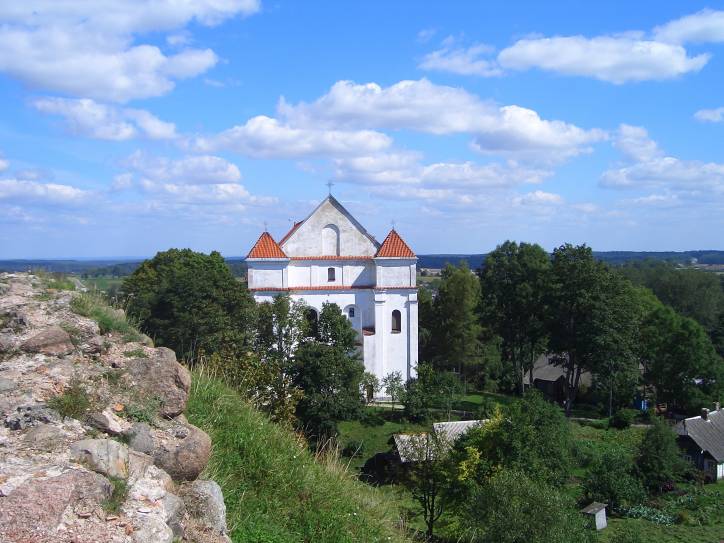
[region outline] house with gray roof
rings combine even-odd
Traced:
[[[724,479],[724,412],[721,408],[719,403],[715,403],[713,410],[703,409],[700,416],[685,419],[676,425],[675,430],[678,436],[678,441],[684,452],[684,457],[695,465],[715,481]]]

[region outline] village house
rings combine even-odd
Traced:
[[[247,256],[249,289],[258,303],[270,301],[281,293],[288,293],[293,300],[302,301],[308,306],[310,319],[317,319],[325,303],[336,303],[359,335],[359,346],[366,370],[381,379],[392,372],[399,372],[404,380],[414,377],[418,359],[418,305],[416,281],[416,256],[393,227],[381,244],[330,194],[304,220],[297,222],[277,243],[268,231],[263,232]]]
[[[713,410],[703,409],[700,416],[688,418],[678,423],[675,427],[679,444],[682,449],[684,458],[691,462],[713,480],[716,481],[724,479],[724,412],[717,401]]]

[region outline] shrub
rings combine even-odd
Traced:
[[[675,521],[674,517],[658,509],[643,505],[637,505],[635,506],[621,509],[620,512],[625,516],[629,518],[636,518],[643,519],[656,524],[667,526],[673,525]]]
[[[160,399],[153,397],[155,398],[148,398],[144,400],[132,401],[127,404],[121,414],[127,419],[136,422],[144,422],[150,424],[154,422],[157,416],[161,403]]]
[[[60,394],[50,399],[47,403],[48,406],[56,411],[63,417],[81,419],[90,408],[92,404],[89,394],[79,379],[74,377],[70,382],[68,387]]]
[[[638,456],[636,463],[641,480],[650,492],[662,492],[673,488],[673,481],[680,479],[687,467],[680,455],[680,451],[676,441],[676,434],[662,420],[656,419],[651,427],[647,430],[639,447]]]
[[[638,413],[638,411],[631,409],[619,409],[611,418],[609,422],[609,426],[614,428],[621,429],[625,429],[630,427]]]
[[[608,503],[615,510],[641,503],[645,498],[645,493],[641,484],[634,474],[635,468],[630,455],[623,449],[619,447],[614,447],[604,450],[594,457],[583,485],[586,499]]]
[[[380,413],[367,409],[360,414],[359,420],[362,425],[371,427],[376,426],[381,426],[385,424],[385,419]]]

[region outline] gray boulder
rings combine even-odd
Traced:
[[[23,443],[28,447],[32,449],[47,451],[52,451],[57,449],[64,445],[65,435],[63,431],[57,427],[50,424],[40,424],[29,431],[23,438]]]
[[[12,380],[0,377],[0,393],[10,392],[11,391],[17,388],[17,384],[13,381]]]
[[[163,431],[154,431],[154,449],[152,454],[155,464],[164,470],[176,481],[195,480],[207,465],[211,452],[211,441],[208,435],[197,427],[190,425],[177,424]]]
[[[70,448],[70,456],[71,460],[84,464],[94,471],[111,477],[127,479],[129,471],[129,459],[128,448],[124,445],[116,441],[108,439],[85,439],[72,444]]]
[[[27,352],[36,353],[40,353],[53,356],[61,356],[73,352],[74,348],[69,334],[59,326],[51,326],[28,339],[21,344],[21,349]]]
[[[205,533],[217,535],[224,535],[227,529],[226,522],[226,509],[221,488],[214,480],[198,480],[182,485],[180,493],[187,511],[197,529]]]
[[[143,396],[160,400],[161,404],[159,412],[162,417],[172,418],[183,412],[186,406],[191,380],[189,371],[176,361],[175,353],[169,349],[161,347],[155,349],[153,354],[150,358],[130,359],[125,364],[128,375],[138,393]]]
[[[147,454],[152,454],[154,449],[154,440],[151,432],[151,428],[147,423],[139,422],[134,424],[126,433],[128,440],[128,444],[130,448],[136,451]]]

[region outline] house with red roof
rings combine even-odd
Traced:
[[[248,285],[258,303],[269,301],[281,293],[288,293],[292,299],[302,301],[309,307],[312,318],[317,318],[324,303],[336,303],[359,335],[359,346],[366,369],[381,379],[390,372],[399,371],[404,379],[414,378],[418,354],[418,316],[416,274],[417,257],[395,229],[391,230],[381,244],[330,194],[303,220],[298,222],[277,242],[269,232],[263,232],[247,255]]]

